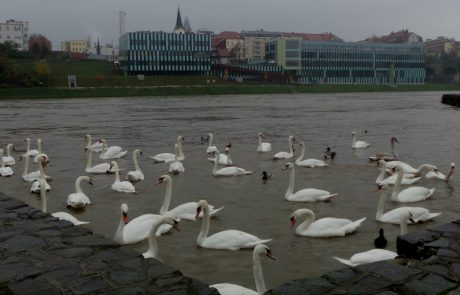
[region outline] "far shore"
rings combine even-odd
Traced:
[[[96,97],[145,97],[154,96],[221,95],[260,94],[278,94],[301,93],[337,93],[360,92],[393,92],[416,91],[460,91],[460,84],[434,84],[412,85],[305,85],[283,84],[238,84],[191,85],[187,86],[181,85],[177,85],[142,87],[110,87],[78,88],[71,89],[67,88],[54,88],[50,87],[34,88],[0,88],[0,99],[22,99],[45,98],[73,98]]]

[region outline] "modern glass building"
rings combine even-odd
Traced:
[[[211,61],[211,39],[209,35],[203,34],[182,34],[158,32],[141,32],[131,32],[121,35],[119,41],[121,66],[126,75],[208,75],[210,71]]]
[[[426,51],[424,45],[412,44],[353,43],[349,42],[308,41],[297,38],[281,38],[266,44],[266,59],[283,66],[285,72],[289,71],[291,75],[297,82],[304,83],[349,84],[423,84],[425,80],[425,65]]]

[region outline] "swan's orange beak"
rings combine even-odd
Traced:
[[[123,222],[126,224],[128,223],[128,214],[125,212],[122,213]]]
[[[291,228],[293,228],[296,222],[295,218],[293,217],[292,216],[290,220],[291,224]]]
[[[381,186],[377,186],[375,190],[375,192],[378,192],[382,190],[382,187]]]
[[[278,260],[273,256],[272,255],[271,250],[267,249],[266,252],[266,256],[274,260]]]
[[[163,178],[159,178],[157,183],[155,183],[155,185],[159,185],[163,183]]]
[[[197,208],[196,213],[195,219],[197,220],[198,219],[201,212],[201,206]]]

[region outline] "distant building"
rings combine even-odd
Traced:
[[[426,47],[427,51],[427,55],[435,55],[439,56],[443,54],[451,54],[455,52],[459,52],[460,50],[460,43],[455,40],[456,39],[451,38],[447,38],[443,36],[441,36],[434,39],[427,39],[425,42]]]
[[[186,26],[183,25],[179,8],[173,33],[140,31],[126,33],[119,37],[119,59],[122,68],[127,75],[208,75],[210,72],[211,60],[211,36],[208,34],[196,34],[191,32],[190,22],[186,21]]]
[[[245,51],[245,41],[241,34],[237,32],[225,31],[212,36],[213,43],[218,44],[223,41],[228,52],[228,57],[232,63],[237,63],[246,60]]]
[[[392,32],[388,35],[382,36],[380,37],[376,36],[372,36],[364,40],[363,42],[374,43],[393,43],[400,44],[404,43],[413,44],[419,44],[423,43],[423,38],[420,36],[414,33],[407,30],[403,30],[396,32]]]
[[[14,19],[10,19],[5,22],[0,22],[0,43],[8,42],[12,42],[17,45],[17,49],[22,51],[23,50],[28,50],[28,41],[29,37],[28,30],[29,30],[27,21],[15,21]]]
[[[108,44],[100,45],[98,41],[97,43],[96,43],[85,51],[84,53],[88,54],[87,58],[89,59],[104,60],[113,61],[118,59],[119,51],[119,49],[114,47],[112,44]]]
[[[281,36],[281,32],[271,32],[265,31],[261,29],[257,31],[242,31],[240,35],[244,38],[245,48],[245,57],[248,62],[256,62],[265,60],[265,43]]]
[[[423,84],[425,80],[425,68],[426,50],[424,44],[384,44],[325,41],[317,41],[303,40],[297,36],[289,36],[268,42],[266,46],[267,60],[283,66],[285,74],[289,75],[294,80],[300,83],[351,84]]]
[[[86,51],[90,48],[90,42],[89,38],[87,39],[62,41],[61,44],[61,50],[65,52],[74,53],[82,53]]]

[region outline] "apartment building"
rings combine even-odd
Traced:
[[[27,21],[17,21],[13,19],[10,19],[5,22],[0,22],[0,43],[8,42],[12,42],[16,45],[18,50],[28,50],[28,40],[29,36],[28,31],[29,29]]]

